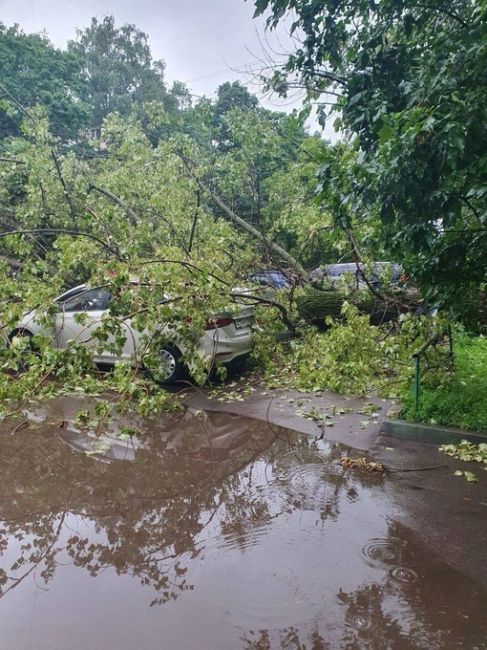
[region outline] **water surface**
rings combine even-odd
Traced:
[[[188,412],[163,424],[152,423],[141,441],[98,440],[45,425],[0,435],[0,630],[2,650],[87,650],[180,649],[184,650],[368,648],[379,649],[487,648],[487,593],[483,586],[445,563],[409,529],[399,524],[383,483],[392,477],[344,470],[338,461],[347,449],[238,416]]]

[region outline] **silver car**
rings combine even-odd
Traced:
[[[25,316],[8,337],[11,341],[20,336],[32,337],[40,334],[51,338],[56,349],[65,349],[71,341],[81,342],[92,349],[94,363],[112,365],[122,362],[136,363],[140,356],[146,338],[143,332],[138,331],[133,327],[130,319],[121,321],[125,336],[125,341],[121,352],[115,354],[108,350],[100,350],[100,344],[92,334],[102,324],[103,316],[107,313],[111,294],[103,288],[89,288],[85,285],[80,285],[64,293],[55,299],[56,309],[52,326],[48,329],[41,323],[38,315],[34,312]],[[196,352],[207,360],[209,366],[215,363],[226,364],[247,357],[251,350],[251,327],[253,319],[253,307],[240,304],[237,315],[228,313],[214,316],[208,319],[205,329],[196,346]],[[160,328],[165,341],[158,350],[158,365],[157,372],[150,372],[160,383],[171,384],[185,377],[187,369],[191,370],[192,362],[186,358],[187,367],[181,359],[186,351],[185,345],[174,331],[174,337],[169,325]],[[114,341],[109,339],[107,347]]]

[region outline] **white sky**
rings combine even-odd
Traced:
[[[256,70],[260,67],[259,58],[263,58],[262,41],[267,37],[272,48],[281,52],[292,47],[284,25],[266,37],[263,19],[252,19],[254,8],[252,0],[25,0],[0,0],[0,21],[7,25],[18,23],[26,33],[45,31],[57,47],[65,47],[67,40],[74,38],[76,29],[87,27],[93,15],[101,18],[109,13],[115,16],[117,24],[132,23],[148,34],[153,57],[166,61],[166,81],[180,80],[185,83],[193,94],[212,96],[219,85],[225,81],[238,79],[260,98],[263,105],[271,109],[289,110],[300,105],[299,96],[282,101],[277,97],[263,97],[259,87],[251,83],[250,76],[243,74],[248,66]],[[326,137],[333,137],[332,131],[326,128]]]

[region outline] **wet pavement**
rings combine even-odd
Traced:
[[[283,426],[292,430],[321,437],[326,440],[339,442],[357,449],[367,450],[374,444],[380,432],[382,421],[393,401],[380,398],[373,394],[356,398],[349,397],[330,391],[307,392],[294,389],[280,390],[267,390],[257,383],[254,387],[249,389],[248,384],[235,382],[235,388],[228,384],[220,390],[210,391],[193,387],[185,392],[183,402],[188,406],[209,411],[230,413],[255,418],[274,425]]]
[[[394,649],[487,648],[487,576],[484,558],[487,480],[473,486],[453,475],[453,465],[432,448],[400,445],[379,437],[373,452],[390,468],[385,474],[343,468],[340,458],[358,453],[337,443],[229,413],[211,413],[195,409],[142,424],[143,438],[119,440],[112,431],[98,435],[64,425],[67,407],[58,406],[61,418],[16,429],[11,422],[0,429],[0,634],[2,650],[126,649],[243,650],[347,648]]]

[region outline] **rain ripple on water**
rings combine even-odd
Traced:
[[[398,567],[409,564],[412,559],[409,547],[406,541],[395,537],[390,537],[386,538],[375,538],[370,540],[362,549],[362,554],[368,566],[380,568],[386,567]]]

